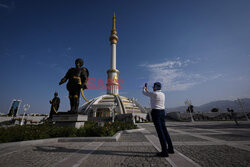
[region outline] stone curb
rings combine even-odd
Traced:
[[[33,145],[42,144],[52,143],[65,142],[117,142],[123,132],[131,133],[134,132],[138,132],[144,130],[144,128],[141,128],[137,129],[133,129],[129,130],[119,131],[113,136],[109,137],[77,137],[53,138],[46,139],[32,140],[16,142],[4,143],[0,144],[0,149],[6,148],[9,147],[20,147]]]
[[[114,136],[110,137],[72,137],[62,138],[58,138],[58,142],[114,142],[118,141],[120,137],[123,132],[124,131],[118,131]]]
[[[9,147],[18,147],[27,146],[40,144],[51,143],[56,143],[58,142],[58,138],[48,138],[50,139],[46,139],[32,140],[24,141],[16,142],[4,143],[0,144],[0,149],[6,148]]]
[[[6,148],[9,147],[19,147],[35,145],[40,144],[54,143],[63,142],[102,142],[114,142],[118,141],[120,137],[123,132],[124,131],[118,131],[114,136],[108,137],[74,137],[56,138],[42,139],[36,140],[32,140],[16,142],[4,143],[0,144],[0,149]]]

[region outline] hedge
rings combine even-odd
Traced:
[[[37,125],[26,125],[22,126],[18,125],[6,128],[0,128],[0,143],[11,142],[30,140],[61,137],[95,137],[112,136],[118,131],[123,130],[134,129],[138,127],[131,122],[122,122],[116,121],[118,122],[106,122],[103,126],[99,126],[98,123],[94,122],[86,122],[84,126],[84,127],[77,129],[73,127],[64,127],[46,123],[45,124]]]

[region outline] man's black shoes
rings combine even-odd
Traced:
[[[160,152],[156,154],[157,156],[162,157],[168,157],[169,156],[168,153],[167,153]]]
[[[167,150],[169,154],[174,154],[174,150],[172,148],[171,150],[169,149]]]

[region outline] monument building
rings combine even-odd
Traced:
[[[92,99],[88,102],[84,103],[79,109],[79,112],[88,115],[88,120],[103,120],[107,119],[114,118],[121,120],[126,119],[132,119],[135,121],[142,121],[146,120],[147,113],[143,106],[138,103],[134,98],[130,98],[123,96],[119,95],[119,71],[116,66],[116,46],[118,42],[118,37],[116,27],[116,18],[114,13],[113,17],[111,34],[109,38],[110,43],[111,47],[111,62],[110,69],[107,70],[107,82],[106,86],[107,90],[107,93],[98,97]]]

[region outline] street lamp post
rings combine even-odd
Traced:
[[[133,122],[135,125],[136,119],[135,120],[134,110],[135,104],[133,102],[132,112],[133,110]]]
[[[189,101],[188,99],[183,103],[186,103],[184,104],[188,106],[191,119],[192,122],[194,122],[194,120],[192,114],[190,110],[190,107],[192,103],[190,99]]]
[[[134,125],[136,121],[135,119],[134,112],[134,107],[136,107],[135,101],[138,99],[132,98],[132,117]]]

